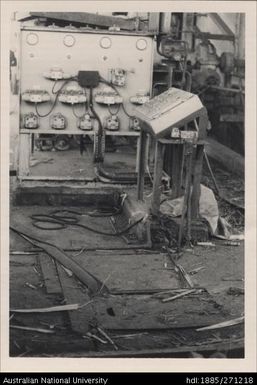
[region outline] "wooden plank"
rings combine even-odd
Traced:
[[[90,301],[89,295],[85,292],[78,286],[78,282],[73,277],[69,277],[62,267],[57,262],[57,268],[64,297],[66,301],[66,304],[72,304],[77,303],[81,305],[85,304]],[[93,321],[93,309],[91,303],[75,311],[70,311],[68,312],[71,325],[73,331],[77,332],[84,335],[89,331],[90,325]]]
[[[208,156],[214,159],[221,164],[228,170],[242,177],[244,176],[245,161],[243,156],[237,153],[226,146],[223,145],[215,140],[211,138],[208,138],[205,148]]]
[[[200,33],[196,33],[196,38],[212,40],[221,40],[234,41],[234,36],[227,35],[221,34],[213,34],[205,32],[198,32]]]
[[[245,120],[244,115],[243,113],[239,113],[237,114],[221,114],[220,117],[220,122],[231,122],[244,123]]]
[[[30,12],[31,17],[37,17],[65,21],[72,23],[78,23],[93,26],[106,27],[110,27],[115,25],[125,30],[131,30],[131,31],[135,30],[135,20],[128,20],[123,18],[111,16],[101,15],[93,13],[81,12]],[[141,27],[144,24],[140,23]]]
[[[161,290],[168,290],[180,288],[181,284],[178,274],[176,273],[168,255],[167,254],[143,253],[141,252],[129,254],[127,249],[125,252],[116,250],[110,252],[106,251],[89,252],[85,250],[82,254],[72,258],[84,268],[89,270],[96,278],[102,282],[106,282],[107,286],[112,293],[114,290],[127,291],[132,290],[136,291]]]
[[[222,34],[213,34],[208,32],[204,32],[200,31],[200,29],[196,26],[194,27],[195,33],[194,31],[195,37],[196,38],[201,39],[218,40],[223,40],[234,41],[235,37],[230,35]]]
[[[57,275],[56,265],[53,259],[49,257],[49,256],[45,254],[41,254],[39,257],[40,264],[43,276],[47,294],[59,294],[63,293],[61,288],[58,273]]]
[[[89,289],[91,293],[96,294],[101,287],[102,292],[108,291],[107,288],[87,271],[80,266],[77,262],[69,257],[65,253],[62,249],[55,245],[36,238],[30,236],[31,232],[27,228],[27,233],[25,233],[16,228],[10,226],[10,229],[21,237],[26,240],[33,245],[42,249],[49,255],[54,258],[55,261],[61,263],[65,267],[73,272],[77,279]],[[26,232],[26,224],[24,227]]]
[[[224,311],[217,309],[217,305],[206,291],[201,293],[191,294],[171,302],[163,303],[161,298],[157,298],[150,295],[117,295],[109,297],[95,297],[93,305],[98,323],[102,328],[112,330],[117,330],[134,329],[138,330],[155,329],[169,329],[187,327],[199,327],[208,325],[224,321],[228,316]],[[167,297],[172,295],[168,292]]]
[[[155,150],[155,159],[154,172],[153,191],[151,203],[151,210],[153,215],[158,215],[160,207],[161,185],[163,167],[164,155],[164,145],[157,140]]]
[[[159,28],[160,13],[156,12],[152,12],[148,13],[148,29],[149,31],[158,32]]]
[[[170,357],[179,358],[177,357],[186,358],[191,358],[190,353],[201,352],[206,352],[210,353],[214,351],[216,352],[229,351],[244,349],[244,338],[234,339],[230,338],[230,340],[219,343],[210,343],[193,345],[187,346],[186,344],[181,347],[172,348],[152,349],[147,349],[119,351],[91,352],[83,352],[67,354],[66,353],[65,357],[74,357],[107,358],[122,358],[132,358],[139,357],[144,358],[149,357],[158,358],[156,357],[164,358],[162,357],[172,358]]]
[[[123,130],[119,131],[115,131],[105,130],[105,134],[108,136],[116,136],[137,137],[139,136],[139,132],[135,131],[128,131]],[[57,135],[58,133],[57,131],[46,129],[37,129],[32,132],[32,130],[23,128],[19,130],[21,134],[28,134],[30,135],[34,133],[41,134]],[[85,131],[83,131],[74,127],[75,128],[65,129],[66,130],[62,132],[62,135],[85,135]],[[88,131],[87,130],[86,135],[91,136],[93,136],[95,132],[93,129],[92,131]]]

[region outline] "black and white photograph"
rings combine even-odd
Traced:
[[[147,9],[135,11],[138,4],[134,2],[134,10],[117,7],[109,11],[83,7],[68,11],[34,8],[30,6],[10,12],[9,29],[8,87],[4,96],[9,99],[9,127],[5,127],[8,138],[9,255],[4,255],[8,263],[8,354],[10,358],[145,358],[207,359],[211,360],[245,359],[246,245],[245,211],[247,203],[245,177],[247,100],[246,95],[246,14],[242,12],[223,12],[223,6],[200,11],[192,4],[190,12],[166,2],[168,11]]]

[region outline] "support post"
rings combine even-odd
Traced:
[[[137,188],[137,199],[141,201],[143,200],[144,184],[145,167],[146,163],[147,142],[147,134],[142,129],[141,131],[139,141],[138,152],[139,162],[138,167]]]
[[[171,145],[172,153],[172,163],[171,167],[172,187],[172,199],[178,198],[181,194],[182,176],[183,178],[182,170],[183,172],[182,166],[183,168],[183,145],[179,144],[173,144]]]
[[[30,150],[30,134],[20,134],[19,143],[19,158],[18,162],[19,168],[19,176],[28,176],[29,174],[29,170]]]
[[[160,191],[161,184],[163,167],[164,155],[164,145],[157,140],[155,150],[155,161],[154,172],[153,191],[151,205],[151,211],[153,215],[157,215],[159,212],[160,207],[160,203],[161,189]]]
[[[191,199],[192,207],[191,213],[192,219],[195,219],[199,217],[199,211],[200,189],[201,178],[202,174],[203,158],[204,145],[198,145],[196,148],[195,161],[194,166],[193,179],[192,200]]]

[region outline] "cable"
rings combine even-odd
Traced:
[[[57,210],[50,213],[56,216],[61,213],[68,213],[77,215],[81,216],[100,217],[109,217],[117,215],[121,213],[122,207],[118,207],[120,208],[115,208],[115,210],[111,212],[109,210],[103,211],[105,210],[98,212],[100,211],[93,211],[85,213],[83,213],[71,210]]]
[[[37,103],[35,103],[35,110],[37,115],[42,118],[49,116],[55,107],[57,102],[58,96],[58,95],[57,93],[53,104],[49,111],[45,114],[44,115],[40,114],[38,110]]]
[[[124,104],[125,103],[122,103],[122,107],[125,114],[126,115],[130,118],[132,118],[132,119],[136,117],[134,115],[130,115],[126,110]]]
[[[103,78],[101,76],[100,81],[101,82],[108,85],[120,96],[121,96],[120,92],[117,89],[111,82],[109,82]],[[124,113],[130,118],[135,118],[135,116],[134,115],[130,115],[126,110],[124,104],[124,102],[121,103]]]
[[[73,114],[76,118],[80,119],[84,116],[85,116],[86,111],[87,113],[86,103],[87,102],[83,103],[85,107],[85,113],[84,113],[81,115],[77,115],[75,111],[75,106],[76,105],[72,104],[72,110]]]
[[[36,113],[39,117],[43,118],[49,116],[55,107],[58,99],[58,97],[60,93],[64,86],[70,82],[71,81],[77,81],[75,77],[74,78],[68,79],[66,80],[58,90],[58,91],[54,93],[56,95],[55,98],[54,102],[52,106],[49,111],[45,114],[40,114],[38,110],[37,103],[35,103],[35,107]]]
[[[57,91],[54,91],[54,89],[58,81],[56,80],[55,79],[52,89],[52,94],[54,94],[58,93],[58,89]]]
[[[117,115],[120,109],[120,104],[118,104],[118,107],[117,107],[115,112],[114,113],[111,109],[111,107],[108,103],[108,110],[110,114],[110,115],[114,116]]]
[[[111,236],[122,236],[134,227],[144,219],[144,216],[126,228],[121,231],[114,233],[110,233],[89,227],[89,226],[83,224],[79,224],[77,218],[73,216],[60,216],[52,213],[48,215],[46,214],[36,214],[29,217],[35,222],[32,222],[32,225],[37,228],[43,230],[55,230],[64,229],[68,227],[68,225],[75,226],[82,228],[100,235]],[[39,223],[47,223],[56,225],[51,227],[43,226]]]
[[[97,138],[98,140],[96,142],[96,136],[95,138],[96,144],[94,158],[95,158],[95,162],[103,162],[103,146],[104,134],[105,134],[103,126],[101,120],[99,116],[94,109],[93,102],[93,89],[94,88],[90,87],[90,93],[89,104],[91,111],[98,122],[99,126],[98,127]]]

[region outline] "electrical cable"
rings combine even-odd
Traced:
[[[80,216],[100,217],[109,217],[117,215],[121,213],[122,207],[118,207],[120,208],[117,208],[113,211],[106,210],[106,211],[103,210],[99,212],[99,210],[97,211],[93,211],[85,213],[83,213],[71,210],[55,210],[50,214],[57,215],[61,213],[67,213],[74,214]]]
[[[62,215],[62,216],[51,213],[49,214],[36,214],[29,217],[33,220],[32,225],[37,228],[41,230],[53,230],[66,229],[69,225],[76,226],[95,233],[100,235],[111,236],[121,236],[125,234],[139,223],[145,218],[143,217],[141,218],[121,231],[115,233],[111,233],[92,228],[86,225],[78,223],[78,219],[74,216],[67,216]],[[52,224],[55,226],[46,226],[40,225],[40,223]]]
[[[126,110],[123,101],[122,103],[122,108],[126,116],[132,119],[136,117],[134,115],[130,115]]]
[[[104,130],[101,120],[99,116],[96,112],[93,105],[93,89],[94,88],[90,87],[90,91],[89,106],[91,110],[91,111],[98,123],[97,140],[95,154],[94,154],[96,163],[97,162],[103,162],[103,151],[102,149],[103,147],[104,133],[105,135]]]
[[[114,116],[117,115],[120,109],[120,104],[118,104],[118,107],[117,107],[115,112],[114,113],[111,109],[111,107],[108,103],[108,110],[110,114],[110,115]]]
[[[120,92],[117,89],[111,82],[109,82],[103,78],[101,76],[100,81],[101,82],[108,85],[120,96],[121,96]],[[124,104],[124,102],[121,103],[122,107],[122,108],[125,114],[126,115],[130,118],[135,118],[135,116],[129,114],[126,110]]]
[[[58,89],[57,91],[54,91],[56,85],[58,81],[59,80],[55,80],[52,88],[52,94],[54,94],[58,93]]]
[[[36,113],[39,117],[43,118],[49,116],[55,107],[58,99],[58,97],[64,86],[68,84],[71,81],[77,81],[76,78],[70,78],[65,81],[55,94],[55,99],[52,105],[52,106],[49,111],[45,114],[41,114],[39,113],[37,103],[35,103],[35,107]]]
[[[86,111],[87,113],[86,103],[87,102],[83,103],[85,107],[85,112],[81,115],[77,115],[75,110],[75,106],[76,105],[72,104],[72,110],[73,114],[76,118],[80,119],[85,116]]]

